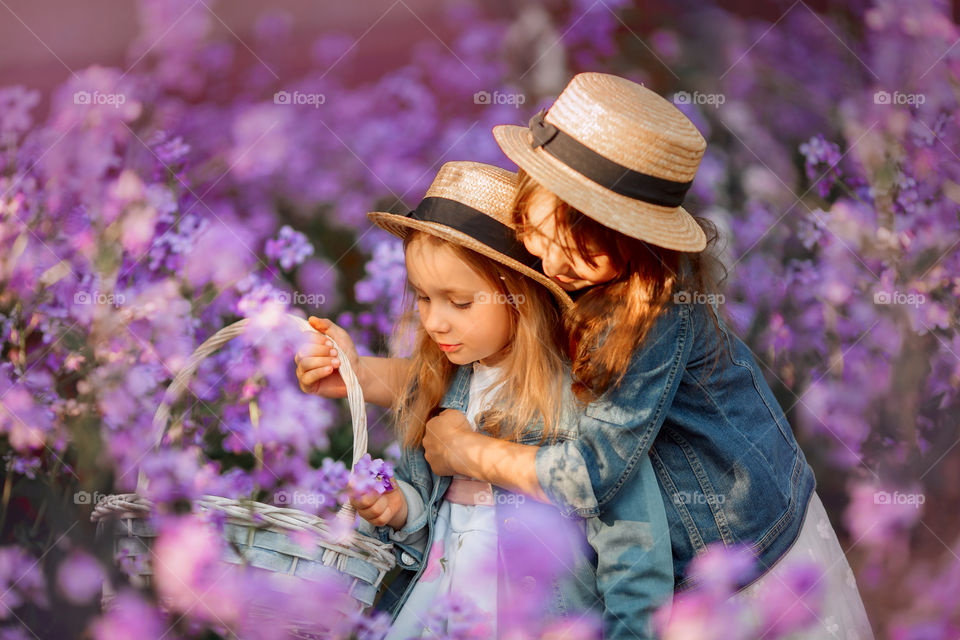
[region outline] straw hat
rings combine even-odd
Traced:
[[[604,225],[630,236],[670,249],[693,252],[704,250],[706,243],[705,234],[693,218],[680,204],[695,175],[706,147],[705,140],[690,120],[670,102],[641,85],[613,75],[597,73],[583,73],[575,76],[546,113],[534,116],[529,127],[503,125],[493,128],[494,137],[505,154],[540,184],[577,210]]]
[[[419,230],[460,245],[484,255],[531,278],[548,289],[558,301],[562,311],[572,306],[572,299],[558,284],[543,274],[540,260],[528,252],[510,225],[512,205],[517,185],[517,174],[504,169],[476,162],[458,161],[445,163],[440,169],[420,204],[406,215],[377,212],[367,213],[368,217],[373,223],[396,236],[404,238],[413,230]]]

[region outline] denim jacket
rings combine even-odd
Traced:
[[[693,586],[685,571],[690,561],[710,543],[745,544],[755,553],[762,573],[785,553],[797,537],[816,481],[783,413],[748,347],[721,322],[718,332],[708,306],[691,304],[672,304],[656,321],[643,345],[632,356],[623,382],[587,407],[579,422],[578,439],[539,447],[536,459],[537,476],[544,491],[565,515],[587,517],[602,515],[632,483],[635,469],[651,459],[663,497],[669,523],[677,591]]]
[[[673,571],[665,510],[649,458],[634,466],[635,480],[612,500],[602,517],[565,519],[553,505],[541,503],[493,486],[498,529],[499,630],[515,627],[519,621],[502,619],[505,610],[517,611],[516,597],[537,584],[537,564],[561,566],[549,588],[540,591],[551,594],[547,603],[541,595],[533,605],[535,619],[588,615],[602,619],[604,638],[652,638],[652,612],[673,595]],[[396,532],[390,527],[366,527],[365,532],[385,542],[393,542],[400,572],[385,590],[376,607],[390,612],[394,620],[425,568],[438,511],[451,478],[435,476],[425,459],[423,449],[404,449],[394,476],[409,505],[406,525]],[[440,405],[466,413],[472,366],[460,366]],[[577,435],[577,417],[572,411],[572,395],[565,404],[556,440],[570,443]],[[522,431],[520,443],[541,444],[542,421]]]

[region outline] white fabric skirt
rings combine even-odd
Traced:
[[[873,640],[873,634],[851,569],[819,496],[815,492],[811,498],[799,537],[789,551],[774,564],[772,568],[755,582],[734,596],[738,600],[761,609],[765,595],[773,591],[783,592],[784,583],[789,584],[786,578],[791,569],[799,564],[815,563],[823,573],[820,584],[815,585],[810,591],[822,589],[824,593],[821,610],[815,612],[815,620],[812,625],[790,636],[798,640]],[[795,607],[806,607],[798,595]],[[784,618],[791,614],[784,611]]]
[[[497,567],[498,539],[495,508],[491,505],[460,505],[444,500],[438,511],[433,540],[428,556],[427,565],[398,614],[385,640],[407,640],[411,638],[429,638],[446,637],[447,628],[430,629],[431,608],[443,607],[443,600],[455,594],[473,603],[467,607],[480,609],[479,616],[487,619],[480,624],[483,637],[496,637],[497,605]]]

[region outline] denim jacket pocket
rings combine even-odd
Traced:
[[[622,425],[628,423],[631,418],[632,412],[619,405],[605,401],[596,401],[587,404],[584,410],[584,414],[597,420],[614,425]]]

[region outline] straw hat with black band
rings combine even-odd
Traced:
[[[695,175],[706,148],[705,140],[690,120],[673,104],[649,89],[620,77],[599,73],[583,73],[575,76],[546,113],[536,114],[527,127],[504,125],[494,127],[493,134],[504,153],[536,181],[569,205],[602,224],[627,235],[665,248],[689,252],[702,251],[706,245],[706,235],[694,219],[681,205]]]
[[[373,212],[366,214],[373,223],[396,236],[404,238],[413,230],[419,230],[465,247],[492,259],[527,276],[547,288],[559,303],[561,311],[572,307],[570,295],[543,274],[540,260],[528,252],[510,225],[511,209],[517,183],[517,174],[501,168],[476,162],[457,161],[445,163],[440,169],[423,199],[415,209],[404,215],[381,212]]]

